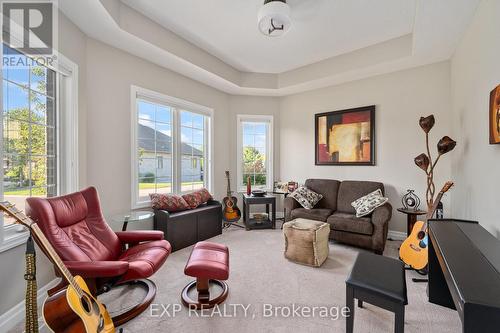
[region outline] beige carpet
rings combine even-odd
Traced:
[[[342,308],[345,304],[345,280],[359,250],[352,247],[330,243],[330,256],[321,268],[313,268],[289,262],[283,257],[284,240],[281,230],[246,231],[242,229],[232,228],[211,240],[229,245],[230,251],[230,261],[229,296],[224,304],[227,315],[232,317],[221,317],[218,312],[212,317],[198,317],[180,305],[180,292],[191,279],[183,274],[184,266],[189,256],[191,247],[172,253],[162,268],[153,278],[158,287],[158,293],[154,303],[157,304],[152,316],[149,310],[122,327],[125,333],[145,332],[149,333],[182,332],[241,332],[345,332],[345,319],[340,317],[336,320],[320,317],[318,310],[314,318],[300,317],[286,317],[288,311],[275,317],[264,317],[263,305],[292,307],[294,303],[298,306],[335,307]],[[405,332],[461,332],[459,316],[455,311],[432,304],[427,301],[425,283],[416,284],[411,281],[411,277],[420,277],[414,272],[407,272],[407,279],[409,304],[406,308]],[[393,332],[394,314],[365,303],[365,308],[355,310],[355,332]],[[114,290],[106,295],[103,300],[111,311],[126,308],[142,295],[143,291]],[[384,254],[388,256],[397,257],[399,242],[389,241]],[[240,306],[234,317],[232,304],[241,304],[249,307],[247,317]],[[175,304],[183,309],[172,318],[172,308]],[[170,316],[166,314],[159,316],[162,310],[161,305],[168,307]],[[24,326],[20,325],[10,332],[21,332]]]
[[[170,316],[151,316],[150,310],[123,326],[125,332],[266,332],[345,332],[345,320],[342,316],[337,320],[319,317],[319,311],[315,318],[296,317],[264,317],[263,304],[292,307],[293,303],[300,306],[335,307],[342,308],[345,304],[345,281],[359,249],[342,245],[330,243],[330,256],[321,268],[313,268],[288,262],[283,256],[283,238],[281,230],[246,231],[241,229],[231,228],[211,241],[227,244],[230,249],[230,277],[228,281],[230,292],[225,304],[226,314],[233,315],[231,304],[250,305],[247,318],[239,307],[235,317],[221,318],[218,313],[210,318],[197,317],[184,309],[173,317],[170,307]],[[406,309],[405,332],[459,332],[461,328],[458,314],[454,311],[427,302],[426,283],[417,284],[411,281],[411,277],[419,277],[415,272],[408,272],[407,277],[409,304]],[[155,302],[162,305],[180,304],[180,291],[192,279],[183,275],[183,269],[192,248],[187,248],[171,254],[165,265],[153,278],[159,289]],[[367,304],[364,309],[356,308],[354,332],[392,332],[394,316],[389,312]],[[399,242],[388,242],[385,255],[396,257]],[[160,309],[152,313],[158,315]],[[285,316],[288,310],[283,310]]]

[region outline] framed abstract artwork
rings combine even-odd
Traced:
[[[315,114],[315,165],[375,165],[375,105],[358,108]]]
[[[500,144],[500,85],[498,85],[490,94],[489,122],[490,126],[489,132],[490,144]]]

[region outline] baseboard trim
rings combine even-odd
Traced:
[[[390,230],[388,232],[388,238],[393,239],[391,240],[396,240],[401,241],[406,239],[407,238],[407,234],[405,232]]]
[[[12,329],[17,325],[23,321],[25,317],[25,300],[22,301],[0,316],[0,332],[6,332]],[[60,279],[56,278],[48,283],[44,286],[38,289],[37,294],[37,299],[39,319],[39,327],[41,331],[45,325],[42,319],[41,314],[42,305],[44,301],[47,296],[47,291],[54,287],[59,283]]]

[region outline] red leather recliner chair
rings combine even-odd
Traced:
[[[93,292],[98,294],[108,290],[115,285],[127,283],[141,283],[149,289],[146,297],[141,304],[125,313],[113,318],[115,325],[120,325],[136,316],[149,306],[156,293],[156,287],[151,280],[143,280],[154,274],[163,264],[171,252],[171,246],[163,237],[163,231],[134,231],[114,232],[107,224],[102,214],[97,191],[93,186],[81,191],[59,197],[47,198],[40,198],[32,197],[27,199],[26,212],[39,226],[66,266],[73,275],[79,275],[84,278]]]

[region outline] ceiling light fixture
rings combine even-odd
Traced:
[[[286,2],[286,0],[265,0],[263,5],[260,9],[258,15],[258,26],[260,31],[265,35],[271,37],[276,37],[284,35],[289,29],[291,25],[290,11],[290,7]]]

